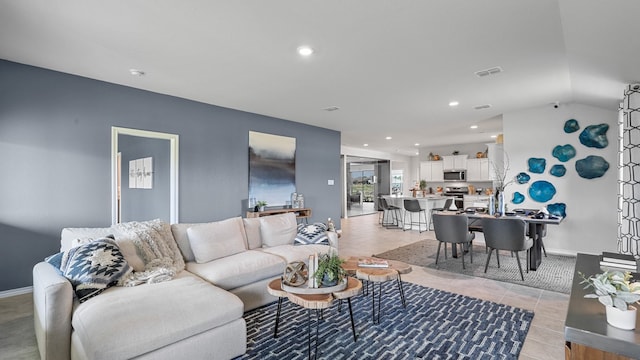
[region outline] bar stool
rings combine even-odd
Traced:
[[[426,210],[421,207],[417,199],[404,199],[404,207],[405,211],[403,219],[403,231],[406,231],[406,216],[409,215],[410,219],[409,226],[410,230],[415,223],[413,220],[413,214],[416,213],[418,214],[418,221],[417,223],[419,227],[418,229],[420,234],[422,231],[421,226],[421,222],[420,213],[424,214],[425,224],[425,231],[427,231],[427,217]]]
[[[383,209],[382,219],[381,224],[385,227],[399,227],[399,213],[400,209],[397,206],[389,205],[385,198],[380,198],[380,202]],[[391,221],[388,220],[391,215]]]
[[[432,208],[430,211],[430,220],[431,218],[430,226],[429,230],[433,230],[433,213],[439,211],[444,211],[449,210],[453,202],[453,199],[449,198],[445,200],[445,203],[443,207],[437,208]]]

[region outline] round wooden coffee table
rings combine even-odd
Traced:
[[[411,265],[399,261],[391,260],[386,260],[388,267],[368,267],[358,266],[359,260],[364,259],[369,259],[369,257],[349,257],[342,266],[347,272],[347,273],[361,280],[365,281],[367,285],[366,289],[368,290],[368,284],[372,283],[372,317],[374,323],[380,323],[380,317],[381,298],[382,288],[382,283],[389,281],[397,280],[398,288],[401,299],[402,306],[406,308],[406,302],[402,282],[401,275],[409,273],[412,271]],[[376,284],[378,284],[378,294],[377,315],[376,313]]]
[[[354,340],[355,342],[357,339],[351,303],[351,298],[361,292],[362,288],[362,283],[357,279],[351,277],[347,277],[347,284],[345,288],[339,291],[334,291],[327,289],[331,292],[323,293],[308,294],[300,293],[294,293],[295,289],[290,288],[286,291],[282,289],[282,284],[281,279],[276,279],[270,282],[267,289],[270,294],[278,297],[278,308],[276,316],[275,325],[274,337],[277,337],[277,332],[281,308],[282,298],[287,297],[292,303],[307,309],[308,335],[308,348],[309,358],[311,358],[311,310],[323,310],[331,306],[335,299],[340,300],[347,299],[349,307],[351,324]],[[318,328],[318,315],[317,313],[316,328],[315,353],[317,358]],[[316,289],[320,291],[322,288]]]

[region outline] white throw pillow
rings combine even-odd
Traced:
[[[197,263],[205,263],[220,258],[236,254],[246,250],[244,228],[242,218],[238,217],[216,222],[208,223],[191,227],[187,231],[188,238]]]
[[[283,245],[293,245],[295,237],[297,233],[297,223],[295,213],[286,213],[284,214],[260,217],[261,224],[260,228],[263,247],[271,247]]]

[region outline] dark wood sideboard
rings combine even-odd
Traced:
[[[589,289],[583,289],[584,285],[579,284],[582,279],[577,272],[581,272],[587,276],[601,273],[599,262],[600,258],[596,255],[578,254],[574,273],[573,282],[565,324],[565,359],[579,359],[583,360],[600,359],[613,360],[640,359],[640,316],[636,321],[636,330],[622,330],[608,324],[606,320],[605,307],[596,299],[583,298],[585,294],[590,293]],[[640,279],[640,274],[634,272],[633,279]]]

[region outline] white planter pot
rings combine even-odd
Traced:
[[[633,306],[629,306],[629,310],[623,311],[619,309],[612,306],[606,306],[606,314],[607,322],[611,325],[621,329],[627,330],[631,330],[635,329],[637,313],[637,309]]]

